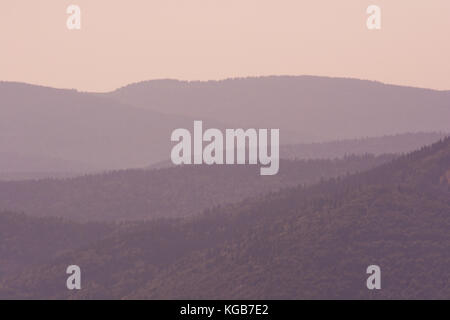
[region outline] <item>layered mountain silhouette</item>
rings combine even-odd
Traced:
[[[374,299],[380,298],[445,299],[450,298],[450,233],[450,137],[437,143],[365,172],[329,180],[308,187],[298,186],[209,210],[200,215],[186,219],[164,219],[150,222],[121,224],[99,241],[93,241],[90,245],[61,254],[49,262],[3,279],[0,283],[0,298],[102,298],[127,299],[131,298],[250,299],[351,298]],[[79,264],[83,271],[83,290],[70,293],[65,287],[65,270],[68,264]],[[382,274],[382,290],[369,291],[366,287],[366,267],[373,264],[380,265]],[[10,244],[20,246],[18,239]],[[16,219],[29,219],[18,215]]]
[[[0,82],[0,254],[0,299],[24,298],[201,299],[406,298],[449,299],[450,292],[450,138],[444,138],[450,131],[450,92],[389,85],[371,81],[306,76],[296,77],[275,76],[202,82],[159,80],[136,83],[108,93],[91,93],[49,88],[20,83]],[[259,176],[259,165],[168,166],[172,129],[181,128],[192,129],[193,120],[202,120],[207,128],[279,128],[281,133],[280,172],[274,176]],[[366,287],[366,267],[376,264],[382,268],[382,291],[369,291]],[[66,267],[75,264],[82,268],[82,291],[66,290]]]
[[[193,120],[204,120],[205,127],[224,128],[280,128],[282,144],[295,144],[388,135],[411,132],[450,132],[450,92],[397,86],[362,80],[302,76],[298,77],[272,77],[231,79],[222,81],[188,82],[169,80],[157,80],[130,85],[110,93],[100,94],[50,88],[20,83],[0,82],[0,154],[21,155],[22,164],[18,177],[41,177],[43,172],[54,172],[56,167],[60,167],[60,172],[75,172],[86,167],[84,172],[143,167],[169,159],[171,146],[170,135],[174,128],[192,128]],[[0,176],[15,178],[11,173],[18,172],[11,162],[2,160],[0,164]],[[36,173],[34,159],[40,159],[42,165]],[[26,176],[22,172],[31,172],[36,174]],[[53,159],[61,162],[55,165]]]
[[[308,142],[367,137],[418,131],[450,131],[450,91],[440,91],[383,84],[379,82],[352,79],[306,76],[271,76],[273,77],[243,78],[202,82],[197,81],[155,80],[133,84],[107,94],[106,96],[132,105],[169,114],[184,115],[201,119],[215,119],[227,123],[245,127],[280,128],[282,143]]]
[[[424,133],[419,132],[415,133],[408,133],[356,139],[349,139],[330,141],[319,143],[308,143],[285,145],[280,145],[280,157],[283,159],[297,160],[302,159],[333,159],[356,155],[365,155],[370,154],[375,155],[408,153],[445,138],[447,134],[435,132]],[[165,168],[174,166],[170,160],[166,160],[148,166],[149,169],[160,168]]]
[[[84,221],[88,220],[109,221],[180,217],[196,214],[207,208],[240,201],[246,198],[255,196],[300,184],[312,184],[324,179],[366,170],[394,159],[395,155],[381,155],[376,157],[371,155],[361,155],[332,160],[300,160],[296,161],[282,160],[280,172],[274,177],[259,176],[259,166],[254,165],[240,166],[210,166],[206,165],[196,166],[183,166],[157,170],[125,170],[66,179],[50,179],[10,182],[0,182],[0,208],[13,211],[24,212],[33,216],[52,216]]]
[[[80,162],[99,170],[142,167],[154,162],[168,159],[170,152],[170,135],[173,129],[181,127],[192,126],[192,120],[184,117],[171,116],[130,106],[97,96],[72,90],[55,89],[18,83],[0,82],[0,152],[12,154],[24,154],[40,158],[55,158],[70,162]],[[55,170],[50,167],[46,171]]]

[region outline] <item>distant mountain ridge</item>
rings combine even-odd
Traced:
[[[214,119],[222,122],[245,127],[278,128],[289,134],[281,135],[282,144],[305,142],[322,142],[328,140],[347,139],[423,131],[437,131],[450,132],[450,92],[385,84],[379,82],[344,78],[336,78],[309,76],[272,76],[268,77],[227,79],[219,81],[198,81],[152,80],[129,85],[104,95],[110,98],[139,107],[169,114],[186,115],[198,118]]]
[[[304,76],[296,77],[279,77],[231,79],[222,81],[190,82],[158,80],[135,84],[104,94],[80,92],[73,90],[57,89],[14,82],[0,82],[0,154],[21,154],[42,159],[60,159],[67,163],[82,163],[97,170],[134,168],[169,160],[171,146],[170,135],[175,128],[192,128],[193,120],[203,120],[208,128],[280,128],[280,144],[295,144],[381,136],[412,132],[450,132],[450,92],[387,85],[376,82],[358,80]],[[22,168],[20,172],[36,172],[30,163],[29,168]],[[54,172],[54,168],[43,168],[42,172]],[[8,170],[2,170],[9,176]]]
[[[12,154],[24,154],[41,158],[57,158],[69,162],[80,162],[101,170],[141,167],[150,163],[167,159],[170,152],[170,135],[173,129],[191,125],[193,120],[185,117],[170,116],[152,111],[141,109],[88,93],[83,93],[73,90],[55,89],[18,83],[0,82],[0,152]],[[45,171],[52,171],[55,169],[49,168]],[[31,169],[22,171],[35,171]]]

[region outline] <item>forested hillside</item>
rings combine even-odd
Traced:
[[[14,274],[25,269],[31,269],[42,263],[46,263],[60,254],[83,246],[96,241],[104,237],[116,227],[112,225],[95,223],[81,224],[66,221],[60,218],[35,218],[16,213],[0,211],[0,280],[7,275]]]
[[[448,174],[450,167],[450,138],[366,172],[327,181],[308,187],[298,186],[232,205],[213,208],[198,216],[187,219],[162,220],[132,225],[123,225],[113,234],[83,249],[70,252],[41,267],[30,270],[15,278],[4,279],[0,285],[0,297],[53,298],[205,298],[209,299],[226,298],[238,299],[277,298],[295,299],[304,298],[361,298],[365,299],[388,298],[425,298],[450,299],[450,293],[450,189]],[[65,289],[65,267],[71,263],[77,263],[84,271],[83,290],[71,293]],[[369,291],[366,287],[366,267],[372,264],[380,265],[382,272],[382,291]]]
[[[386,136],[335,141],[318,143],[286,145],[280,147],[280,157],[287,159],[320,159],[344,157],[350,155],[371,154],[375,155],[388,154],[395,154],[408,153],[434,143],[446,137],[449,134],[441,133],[409,133]]]
[[[432,144],[444,138],[449,134],[436,132],[417,132],[415,133],[408,133],[356,139],[336,140],[318,143],[289,144],[280,146],[280,158],[293,160],[306,159],[331,159],[340,158],[352,155],[358,155],[371,154],[375,155],[408,153],[419,149],[427,145]],[[153,164],[148,168],[162,168],[174,166],[170,160],[167,160]]]
[[[326,160],[281,161],[279,174],[270,177],[260,176],[259,167],[255,165],[241,166],[185,166],[151,170],[126,170],[66,179],[49,179],[32,181],[0,182],[0,208],[29,214],[33,216],[56,216],[79,220],[97,220],[108,221],[146,219],[161,217],[180,217],[195,214],[206,208],[242,200],[248,197],[260,195],[265,193],[300,184],[310,184],[318,182],[323,179],[369,169],[393,159],[392,155],[376,156],[365,155],[361,156],[350,156],[342,159]]]

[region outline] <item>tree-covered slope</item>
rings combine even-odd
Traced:
[[[0,212],[0,279],[10,275],[15,274],[25,269],[29,269],[41,264],[47,263],[59,255],[99,240],[114,230],[114,226],[105,224],[95,223],[87,223],[83,224],[75,223],[58,218],[34,218],[23,214],[8,212]]]
[[[78,220],[96,220],[107,221],[148,219],[162,217],[181,217],[191,215],[213,206],[236,202],[251,197],[300,184],[312,184],[324,179],[366,170],[394,159],[392,155],[377,156],[363,155],[331,160],[310,160],[294,161],[282,160],[279,174],[272,176],[260,176],[259,166],[218,166],[185,166],[151,170],[126,170],[66,179],[49,179],[29,181],[0,182],[0,208],[15,211],[24,212],[33,216],[55,216]]]
[[[366,172],[324,182],[308,187],[295,187],[232,205],[212,208],[200,216],[187,219],[164,220],[124,226],[117,232],[81,250],[74,250],[43,266],[1,283],[0,296],[38,298],[190,298],[300,299],[305,298],[427,298],[448,299],[450,295],[450,192],[448,177],[450,166],[450,138]],[[65,290],[65,267],[69,261],[80,265],[84,273],[82,290],[77,292]],[[370,292],[366,287],[366,267],[373,264],[380,265],[382,274],[382,290]]]

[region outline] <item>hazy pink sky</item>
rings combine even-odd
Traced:
[[[398,84],[450,90],[450,0],[306,0],[49,0],[0,0],[0,80],[16,81],[93,91],[108,91],[132,82],[160,78],[173,78],[191,80],[221,79],[231,77],[286,74],[291,75],[304,74],[363,78]],[[371,3],[382,7],[382,30],[369,32],[366,27],[366,9]],[[78,4],[82,11],[82,31],[69,31],[66,27],[66,7],[71,4]]]

